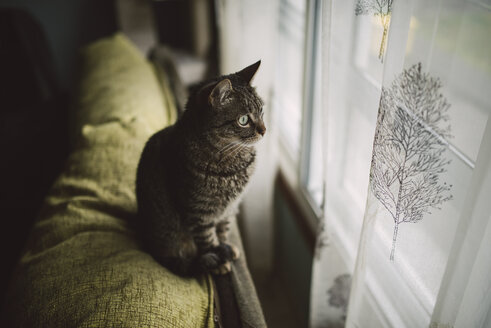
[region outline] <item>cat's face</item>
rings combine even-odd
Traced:
[[[232,88],[219,105],[216,104],[214,108],[214,119],[213,130],[216,135],[228,142],[237,142],[247,144],[253,144],[262,138],[266,131],[266,128],[263,119],[263,104],[261,100],[257,95],[251,86]],[[230,83],[228,82],[219,82],[222,83]]]
[[[266,128],[263,119],[263,102],[250,84],[253,76],[257,70],[260,62],[259,62],[248,67],[241,71],[223,78],[213,86],[208,98],[211,109],[213,134],[219,138],[225,143],[240,143],[244,145],[252,145],[262,138],[266,132]]]

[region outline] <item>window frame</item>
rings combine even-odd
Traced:
[[[311,173],[310,169],[311,165],[313,143],[312,142],[313,121],[314,117],[315,106],[321,106],[321,104],[316,102],[317,94],[316,84],[320,81],[317,79],[322,70],[321,59],[322,43],[320,37],[321,33],[322,11],[322,1],[318,0],[309,0],[307,12],[306,46],[304,66],[304,77],[303,100],[300,148],[298,171],[298,176],[301,193],[311,207],[316,216],[318,221],[322,219],[323,213],[323,206],[325,195],[324,181],[322,182],[322,192],[320,204],[317,202],[309,189],[309,180]],[[324,174],[322,174],[322,179],[324,180]],[[324,171],[324,166],[321,171]],[[321,137],[321,143],[323,142]]]
[[[280,127],[279,136],[279,142],[280,148],[279,155],[279,166],[280,170],[293,191],[298,204],[304,213],[307,224],[312,231],[316,234],[319,223],[324,215],[322,205],[317,203],[308,188],[309,169],[311,156],[311,130],[313,117],[314,95],[314,86],[316,82],[315,72],[318,70],[320,75],[320,67],[316,67],[316,56],[320,56],[322,45],[320,41],[322,14],[321,6],[322,0],[306,0],[304,46],[302,69],[303,70],[301,95],[302,101],[300,110],[301,114],[300,131],[298,143],[299,148],[296,152],[289,143],[288,138],[284,137],[285,132]],[[324,192],[323,190],[322,203],[324,199]],[[272,100],[277,104],[277,100]]]

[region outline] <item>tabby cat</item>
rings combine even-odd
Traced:
[[[254,169],[256,154],[254,144],[263,137],[266,130],[263,120],[263,103],[250,83],[260,65],[259,61],[236,73],[212,79],[196,86],[191,92],[184,112],[175,124],[156,133],[146,143],[138,167],[136,188],[139,214],[137,223],[142,241],[154,258],[173,272],[186,276],[204,273],[225,274],[231,270],[231,262],[239,256],[238,248],[227,243],[228,221],[235,216],[242,193]]]

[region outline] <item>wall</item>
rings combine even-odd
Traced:
[[[11,7],[23,9],[27,11],[36,18],[43,27],[54,57],[55,67],[59,82],[64,90],[68,90],[73,80],[76,73],[76,63],[78,50],[79,46],[87,43],[101,36],[113,33],[116,29],[116,21],[114,7],[114,1],[107,0],[103,1],[95,0],[42,0],[0,0],[0,8],[4,8]]]

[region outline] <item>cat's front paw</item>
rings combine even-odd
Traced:
[[[204,254],[200,258],[199,263],[200,261],[200,266],[205,272],[209,272],[215,275],[223,275],[229,273],[232,269],[230,261],[226,260],[224,261],[217,253],[209,252]]]
[[[225,261],[233,261],[239,258],[240,257],[240,253],[239,249],[235,246],[234,245],[222,242],[220,245],[215,248],[215,251],[219,257],[223,259]]]
[[[212,270],[211,271],[212,274],[217,275],[223,275],[228,273],[231,272],[232,269],[231,262],[226,262],[220,265],[216,268]]]
[[[213,273],[214,274],[225,274],[231,271],[231,262],[237,259],[240,255],[240,251],[236,246],[225,243],[221,243],[218,246],[211,249],[207,252],[201,255],[199,259],[199,265],[204,271]]]
[[[232,260],[237,260],[240,256],[240,251],[235,245],[229,244],[229,245],[231,249],[232,256]]]
[[[224,262],[220,257],[219,255],[214,252],[208,252],[206,253],[201,255],[198,261],[200,266],[203,270],[207,272],[210,271],[210,272],[216,269],[222,265],[224,264]]]

